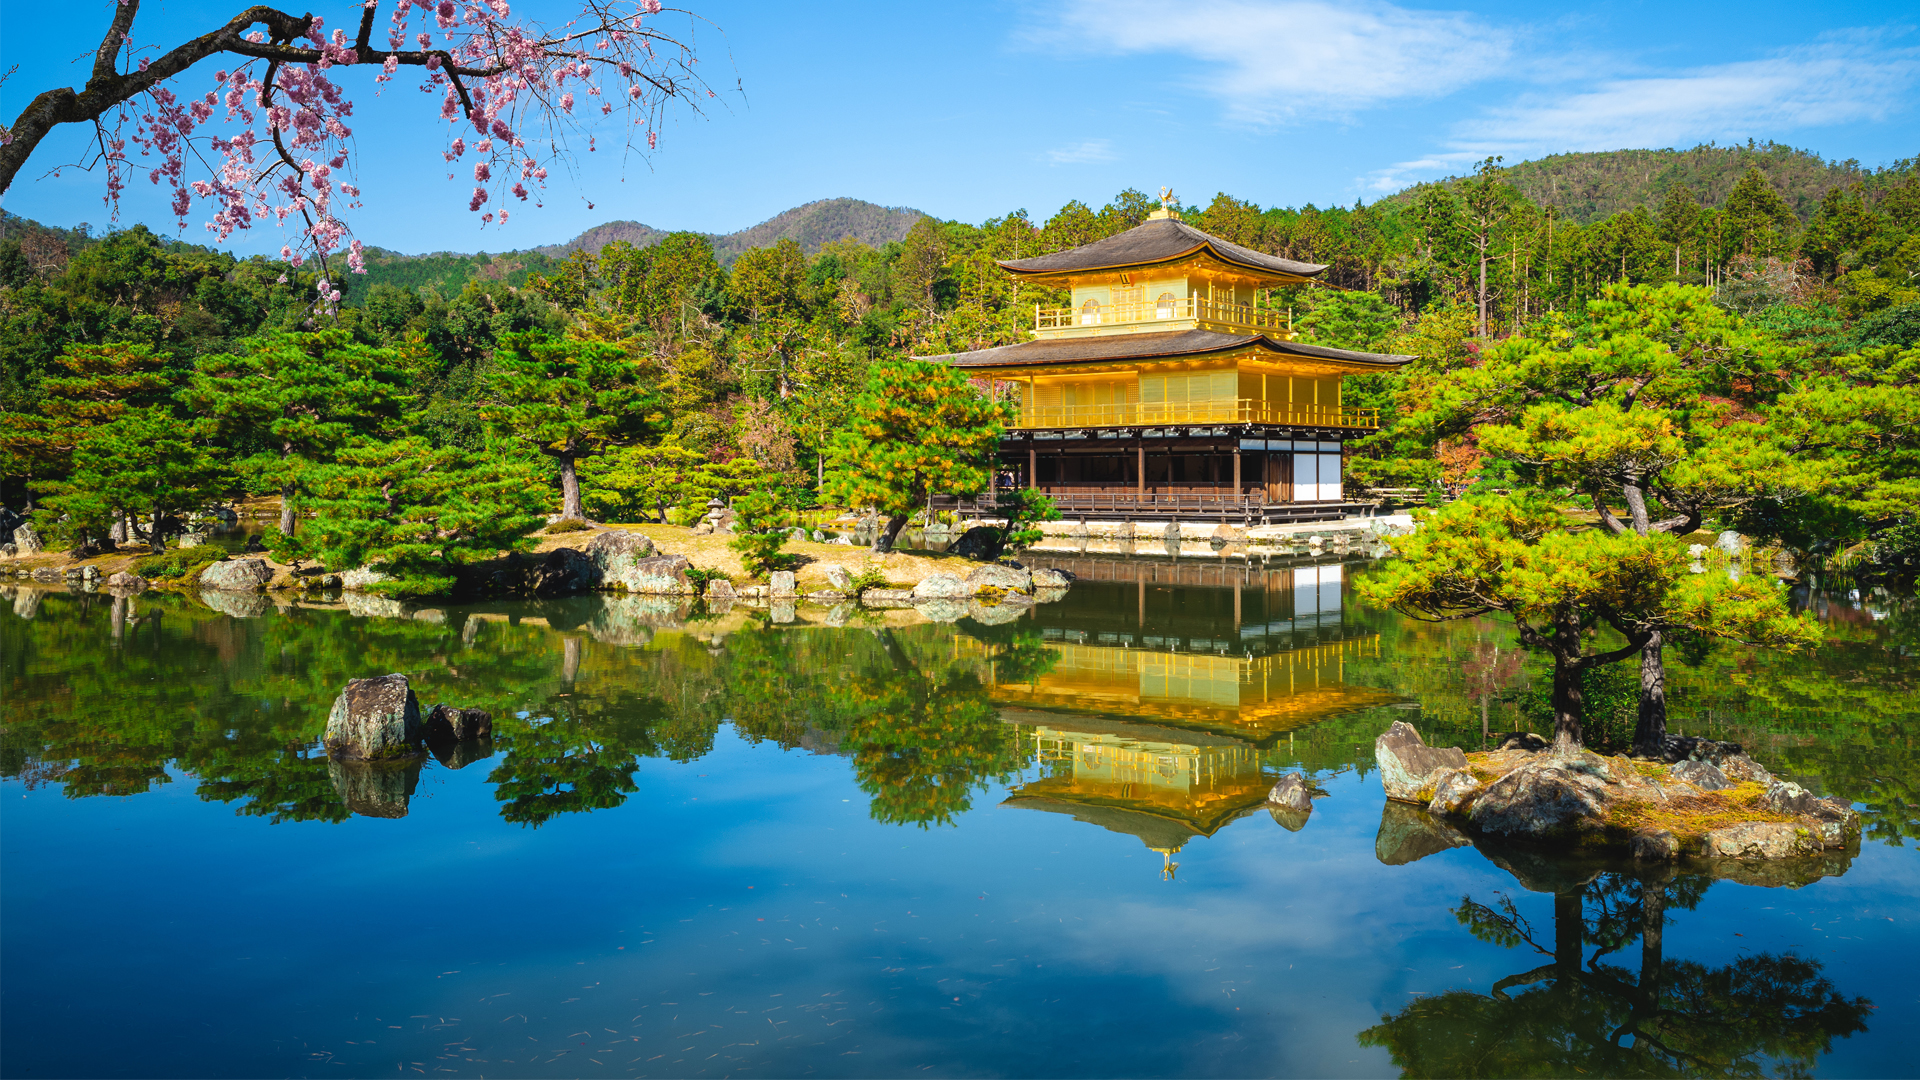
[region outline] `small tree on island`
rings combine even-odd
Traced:
[[[637,368],[620,348],[606,343],[550,339],[534,334],[513,334],[504,339],[494,358],[495,368],[488,378],[491,401],[481,412],[497,436],[522,441],[558,462],[562,492],[560,520],[585,520],[577,465],[580,460],[643,431],[645,413],[653,398],[639,385]]]
[[[1489,348],[1479,364],[1448,373],[1428,401],[1398,424],[1403,435],[1422,431],[1428,439],[1473,438],[1479,449],[1513,465],[1519,478],[1546,492],[1569,490],[1590,500],[1605,528],[1616,533],[1684,535],[1700,528],[1707,513],[1732,511],[1759,497],[1784,476],[1790,459],[1769,447],[1763,416],[1746,411],[1730,397],[1739,381],[1779,367],[1780,350],[1714,301],[1712,289],[1614,283],[1587,304],[1583,322],[1550,321]],[[1636,752],[1657,756],[1667,737],[1663,632],[1655,629],[1643,644]]]
[[[1788,610],[1781,585],[1750,577],[1737,581],[1724,572],[1691,573],[1686,548],[1671,536],[1567,530],[1565,517],[1548,501],[1538,497],[1481,496],[1462,499],[1437,512],[1424,512],[1416,533],[1389,541],[1399,558],[1384,565],[1380,573],[1358,583],[1362,595],[1420,620],[1447,621],[1504,612],[1514,620],[1522,644],[1545,651],[1553,660],[1552,703],[1555,750],[1566,753],[1583,746],[1582,671],[1636,655],[1655,633],[1687,632],[1760,646],[1796,648],[1819,640],[1819,625]],[[1588,651],[1588,638],[1605,626],[1625,638],[1623,645],[1600,652]]]
[[[906,360],[874,364],[866,388],[853,402],[849,427],[838,434],[829,449],[829,473],[824,491],[832,498],[854,508],[873,507],[888,518],[875,535],[872,551],[889,552],[903,527],[934,493],[973,497],[990,484],[990,468],[1006,418],[1006,407],[983,394],[956,368],[926,361]]]

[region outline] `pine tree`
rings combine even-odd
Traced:
[[[53,480],[67,473],[75,446],[90,431],[123,415],[129,408],[148,407],[164,402],[174,384],[164,370],[168,357],[143,344],[114,343],[101,345],[70,345],[55,361],[66,374],[49,376],[41,381],[40,413],[0,413],[0,473],[31,480]]]
[[[206,433],[204,426],[182,421],[161,408],[134,408],[85,432],[72,450],[71,473],[66,480],[43,486],[46,497],[35,519],[50,534],[80,541],[105,534],[120,509],[139,513],[150,521],[149,539],[154,553],[164,551],[163,520],[202,508],[221,494],[222,474],[212,456],[199,441]]]
[[[524,442],[559,463],[562,492],[561,519],[585,520],[577,466],[580,460],[644,433],[653,396],[639,384],[637,368],[619,348],[605,343],[550,339],[534,334],[515,334],[504,339],[494,358],[494,369],[489,378],[489,402],[481,413],[498,436]]]
[[[1553,660],[1552,702],[1556,747],[1564,752],[1582,746],[1582,671],[1637,655],[1655,635],[1682,632],[1771,647],[1798,648],[1819,640],[1819,625],[1809,617],[1792,615],[1781,584],[1751,574],[1738,581],[1723,572],[1691,573],[1686,547],[1670,535],[1571,531],[1552,501],[1538,497],[1480,496],[1460,500],[1426,516],[1416,533],[1390,541],[1398,557],[1358,586],[1367,599],[1427,620],[1454,620],[1504,612],[1513,619],[1523,644],[1545,651]],[[1587,639],[1602,625],[1623,635],[1626,644],[1601,652],[1587,652]]]
[[[888,551],[913,513],[924,507],[933,492],[970,497],[987,487],[1005,416],[1004,407],[989,400],[954,367],[921,361],[896,361],[873,365],[865,392],[855,399],[848,429],[839,433],[831,449],[827,493],[853,507],[874,507],[889,518],[872,543],[876,552]]]
[[[222,434],[232,444],[265,448],[236,465],[242,473],[279,490],[282,497],[279,532],[292,538],[304,474],[330,461],[334,452],[357,436],[371,433],[393,414],[400,398],[398,363],[392,352],[358,344],[348,331],[335,329],[312,333],[280,333],[245,342],[243,352],[203,357],[179,398],[184,404],[217,422]]]
[[[386,442],[363,440],[337,451],[335,462],[313,467],[304,476],[313,515],[300,544],[301,551],[314,553],[330,571],[368,567],[393,579],[370,587],[393,595],[439,595],[454,588],[458,568],[531,547],[530,535],[544,524],[545,493],[532,469],[500,457],[432,446],[417,436]]]

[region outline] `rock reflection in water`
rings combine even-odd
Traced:
[[[417,787],[422,762],[417,759],[401,762],[369,762],[329,759],[327,764],[328,774],[341,801],[351,813],[361,816],[394,819],[407,817],[410,799]]]

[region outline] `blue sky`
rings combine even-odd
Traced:
[[[367,204],[348,221],[362,241],[404,251],[507,249],[563,240],[598,222],[625,217],[660,227],[732,232],[808,200],[845,195],[974,222],[1023,207],[1040,220],[1074,197],[1099,206],[1121,189],[1170,187],[1191,203],[1224,191],[1266,206],[1369,201],[1411,182],[1461,171],[1487,153],[1518,160],[1555,152],[1774,139],[1873,166],[1920,153],[1920,13],[1908,4],[1709,3],[1455,4],[1334,3],[1323,0],[1197,0],[1169,6],[1066,0],[1044,4],[786,3],[716,0],[698,4],[702,68],[719,97],[667,121],[653,155],[583,154],[572,177],[555,172],[543,206],[486,229],[465,205],[472,184],[447,180],[438,152],[449,135],[404,74],[376,99],[358,82],[357,173]],[[0,20],[0,68],[20,67],[0,88],[0,110],[9,119],[41,88],[80,83],[114,0],[59,5],[7,0]],[[107,222],[100,176],[74,170],[43,180],[46,168],[83,157],[86,132],[71,130],[44,142],[3,202],[8,211],[54,223]],[[201,0],[146,0],[135,35],[165,45],[215,26],[238,9]],[[120,217],[172,231],[161,190],[136,180]],[[517,0],[516,13],[559,23],[570,10],[561,0]],[[283,238],[264,226],[239,251],[276,251]],[[314,5],[332,26],[350,23],[350,4]],[[183,79],[190,94],[210,89],[214,64]],[[180,236],[203,243],[199,214]]]

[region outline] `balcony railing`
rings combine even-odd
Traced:
[[[1153,323],[1162,321],[1193,320],[1226,324],[1281,336],[1292,335],[1290,313],[1236,303],[1212,301],[1198,295],[1155,302],[1104,305],[1091,310],[1084,308],[1043,308],[1036,305],[1035,330],[1046,330]]]
[[[1046,429],[1211,424],[1262,424],[1374,429],[1378,427],[1378,410],[1239,399],[1223,399],[1181,403],[1150,402],[1020,407],[1012,426],[1021,429]]]

